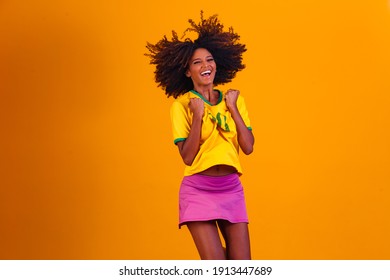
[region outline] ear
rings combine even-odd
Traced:
[[[187,69],[185,73],[185,74],[188,78],[191,77],[191,74],[189,70]]]

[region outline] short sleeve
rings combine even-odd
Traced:
[[[245,124],[249,130],[253,130],[252,129],[250,121],[249,116],[245,103],[244,98],[240,95],[239,94],[237,101],[237,106],[241,116]]]
[[[190,122],[188,114],[186,109],[183,104],[176,100],[172,104],[170,112],[172,129],[174,145],[181,141],[184,141],[188,137],[190,130]]]

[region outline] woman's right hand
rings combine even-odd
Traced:
[[[191,165],[199,150],[201,134],[202,120],[204,112],[204,103],[202,99],[198,98],[191,98],[189,104],[189,108],[193,115],[190,132],[187,138],[183,141],[178,142],[177,145],[179,149],[180,154],[185,164],[189,166]]]
[[[192,113],[193,113],[193,117],[197,117],[202,118],[204,113],[204,102],[202,99],[198,98],[191,98],[189,104],[189,108]]]

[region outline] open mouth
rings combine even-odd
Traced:
[[[211,74],[211,70],[208,70],[201,72],[201,76],[210,76]]]

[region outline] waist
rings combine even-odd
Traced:
[[[230,174],[237,173],[237,171],[235,167],[227,165],[216,165],[209,168],[198,173],[197,174],[201,175],[212,176],[216,177],[229,175]]]
[[[213,176],[203,175],[198,173],[193,175],[188,176],[184,176],[181,184],[180,193],[190,193],[196,190],[208,191],[215,192],[227,192],[225,191],[233,192],[242,191],[242,186],[238,174],[234,173],[222,176]]]

